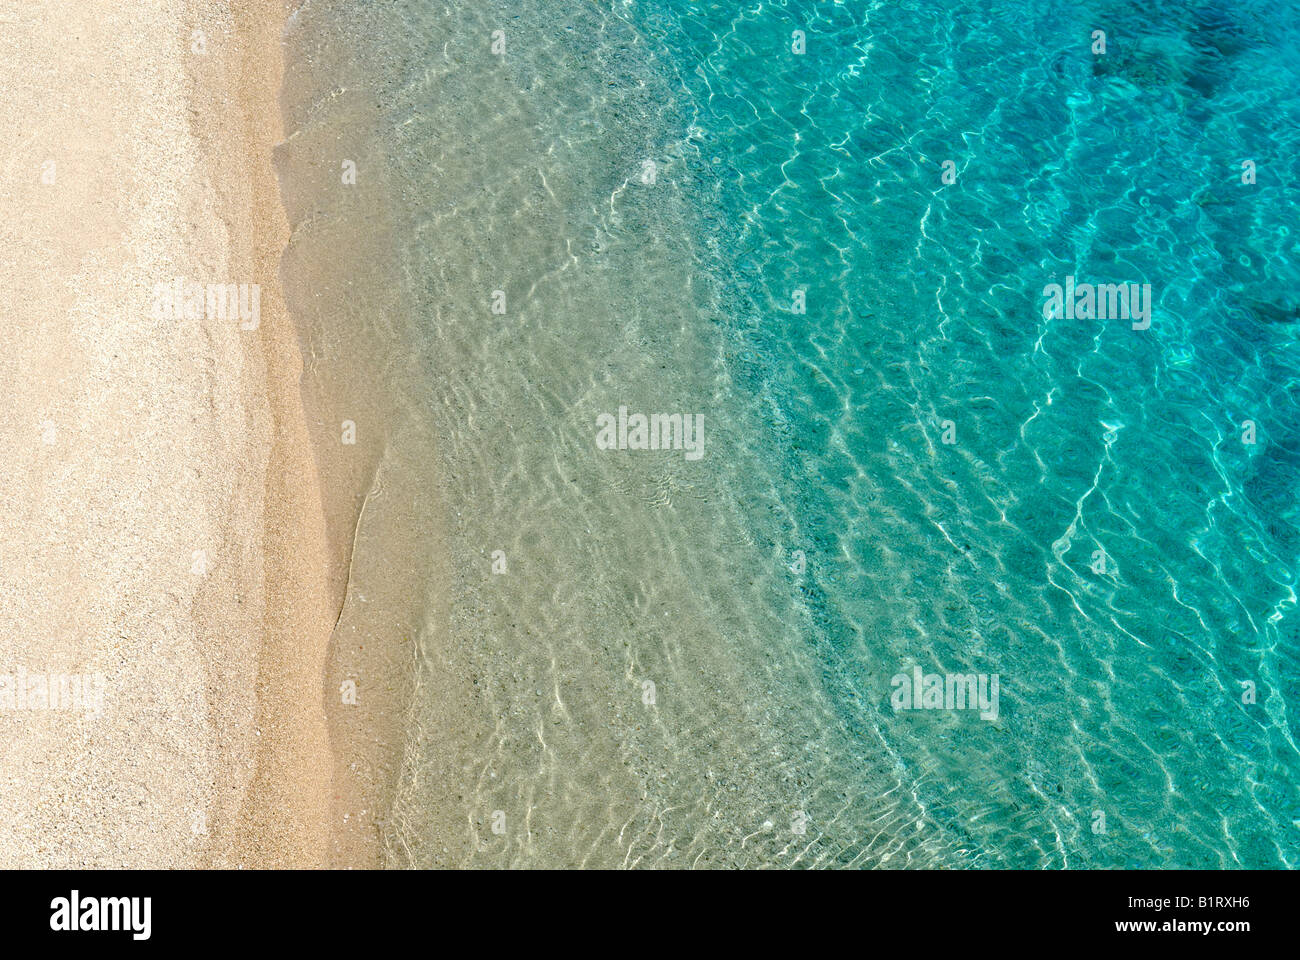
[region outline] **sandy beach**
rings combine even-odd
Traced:
[[[331,863],[331,758],[322,687],[330,631],[338,614],[327,594],[328,553],[317,472],[302,411],[298,338],[282,304],[277,268],[289,231],[279,200],[271,152],[281,135],[278,97],[285,4],[123,0],[3,0],[0,4],[0,144],[0,282],[11,304],[0,319],[4,343],[0,436],[6,451],[0,574],[0,867],[324,866]],[[162,309],[178,278],[209,290],[197,309]],[[244,314],[215,310],[208,285],[237,285]],[[27,694],[79,678],[80,700]]]

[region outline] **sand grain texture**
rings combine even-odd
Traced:
[[[11,300],[0,321],[4,343],[0,435],[6,454],[0,521],[0,673],[101,673],[107,679],[103,713],[0,708],[0,866],[313,866],[327,864],[331,766],[320,687],[332,614],[324,591],[325,540],[314,464],[300,410],[298,341],[278,295],[278,255],[288,237],[270,158],[277,138],[280,2],[231,5],[173,0],[2,0],[0,9],[0,144],[0,284]],[[152,288],[174,277],[261,285],[261,324],[251,332],[226,319],[155,319]]]

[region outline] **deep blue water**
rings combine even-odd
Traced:
[[[786,445],[769,460],[788,486],[792,526],[811,549],[807,602],[843,709],[888,699],[887,679],[903,664],[1001,675],[1002,722],[946,725],[906,714],[876,716],[921,797],[970,837],[979,863],[1007,866],[1295,866],[1300,833],[1295,695],[1300,687],[1296,607],[1300,282],[1296,254],[1300,56],[1296,10],[1287,3],[1032,3],[641,4],[630,17],[668,49],[683,96],[693,107],[699,154],[721,172],[709,197],[722,214],[737,356],[745,356],[748,385],[789,428]],[[1155,304],[1147,331],[1120,319],[1043,319],[1043,288],[1070,275],[1097,283],[1150,283]],[[807,313],[792,312],[790,295],[805,289]],[[1106,53],[1093,53],[1093,30],[1105,31]],[[1243,184],[1243,160],[1254,161],[1256,183]],[[804,55],[791,52],[794,30],[806,35]],[[952,420],[956,443],[942,443],[942,421]]]

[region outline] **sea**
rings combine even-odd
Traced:
[[[1300,11],[1290,0],[953,0],[308,0],[288,20],[279,173],[293,234],[281,273],[304,343],[305,378],[334,539],[349,559],[333,573],[341,605],[333,677],[356,676],[366,721],[330,706],[339,747],[379,801],[364,813],[389,867],[810,868],[1293,868],[1300,864],[1300,219]]]

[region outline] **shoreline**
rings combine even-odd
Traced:
[[[451,582],[446,539],[447,505],[428,466],[434,455],[433,435],[424,401],[429,372],[402,369],[419,340],[420,315],[408,298],[401,254],[403,187],[392,179],[382,110],[367,92],[368,71],[355,43],[341,39],[336,29],[350,18],[328,1],[299,8],[283,32],[284,71],[280,99],[285,138],[275,150],[275,164],[291,236],[280,262],[281,285],[308,363],[300,392],[323,496],[330,610],[334,615],[325,670],[326,713],[334,764],[331,865],[375,868],[399,860],[392,844],[400,782],[420,765],[411,754],[417,679],[429,637],[441,656],[450,602],[447,585]],[[454,708],[445,740],[464,733],[464,713]],[[455,767],[439,776],[450,788],[464,775]]]
[[[226,860],[267,867],[377,868],[385,861],[383,838],[405,756],[409,704],[414,680],[412,638],[424,622],[414,598],[425,585],[414,566],[399,572],[390,559],[419,549],[420,534],[409,534],[407,506],[423,500],[418,478],[392,474],[387,453],[401,431],[402,412],[372,379],[385,361],[383,350],[365,351],[353,341],[340,359],[320,341],[352,329],[351,314],[336,298],[345,273],[331,251],[296,242],[305,194],[324,206],[342,202],[335,219],[357,258],[374,266],[386,253],[390,236],[383,213],[389,199],[379,155],[360,157],[365,186],[338,191],[327,171],[338,163],[333,151],[322,157],[303,145],[313,135],[293,124],[295,97],[286,80],[294,45],[289,26],[302,5],[294,0],[252,0],[233,12],[239,51],[237,82],[226,84],[244,112],[242,128],[224,131],[206,146],[219,178],[222,145],[241,144],[252,216],[247,223],[255,273],[272,293],[259,333],[265,364],[265,393],[273,426],[266,476],[264,556],[267,605],[258,686],[259,724],[275,729],[275,737],[259,740],[258,773],[233,826]],[[377,536],[386,561],[379,581],[368,561],[355,570],[354,555]],[[405,305],[380,294],[381,284],[371,282],[365,299],[371,308],[406,315]],[[297,81],[316,82],[312,65],[294,61]],[[365,128],[359,113],[338,126],[354,132]],[[355,437],[340,443],[340,427],[354,422]],[[209,106],[220,110],[217,83],[208,95]],[[206,89],[195,76],[195,93],[202,100]],[[229,214],[239,224],[240,203]]]
[[[245,236],[253,275],[264,285],[263,318],[258,334],[264,366],[263,400],[269,407],[271,427],[266,474],[262,552],[266,603],[258,672],[256,771],[241,804],[230,814],[210,866],[374,868],[384,864],[382,832],[393,803],[406,742],[407,711],[414,671],[408,637],[419,627],[406,608],[420,583],[392,574],[380,585],[352,569],[358,543],[375,535],[368,526],[398,504],[421,498],[416,489],[384,474],[386,447],[398,419],[396,410],[367,389],[367,371],[383,361],[376,355],[353,354],[342,369],[316,354],[322,324],[347,323],[327,293],[333,286],[331,259],[290,251],[295,225],[285,186],[320,185],[292,149],[285,77],[291,52],[287,26],[298,6],[293,0],[254,0],[232,11],[235,38],[226,77],[190,75],[196,107],[215,116],[203,148],[216,182],[226,177],[227,220],[233,234]],[[363,435],[354,446],[340,446],[338,423],[354,416]],[[387,239],[372,211],[383,208],[379,197],[368,193],[375,250]],[[227,171],[220,160],[230,143],[238,144],[243,165]],[[384,526],[385,553],[409,545],[399,531]],[[230,101],[238,102],[243,117],[222,123]],[[366,505],[387,486],[376,520]],[[345,703],[340,684],[355,683],[356,696]],[[355,231],[355,216],[341,222],[345,230]]]
[[[204,145],[215,180],[222,174],[221,147],[235,141],[242,149],[246,196],[240,196],[240,186],[228,186],[226,217],[232,233],[246,238],[243,253],[251,258],[253,275],[263,287],[263,319],[257,334],[265,368],[264,397],[270,412],[271,442],[265,477],[262,551],[266,602],[256,684],[258,738],[254,774],[244,801],[228,825],[228,843],[213,844],[211,864],[268,867],[322,867],[330,864],[332,755],[325,718],[323,679],[333,618],[325,585],[330,555],[325,536],[323,499],[301,395],[302,364],[298,332],[286,307],[280,282],[280,259],[290,235],[273,163],[273,150],[284,137],[279,99],[283,74],[282,30],[292,6],[285,0],[267,0],[232,8],[237,46],[231,51],[226,96],[219,84],[209,90],[191,73],[196,106],[220,110],[228,98],[238,103],[243,117],[229,119],[231,128]]]
[[[371,387],[370,373],[383,363],[382,353],[347,352],[343,361],[319,354],[319,339],[350,323],[334,298],[339,272],[329,251],[292,246],[304,190],[323,190],[330,180],[291,144],[303,130],[291,126],[293,96],[285,82],[291,55],[289,25],[300,6],[295,0],[253,0],[229,9],[233,28],[220,57],[193,61],[190,79],[192,125],[209,173],[224,201],[223,215],[235,247],[264,291],[258,341],[262,371],[249,402],[266,404],[269,416],[261,546],[265,603],[256,675],[256,738],[251,777],[239,802],[228,806],[204,862],[215,867],[375,868],[384,864],[383,836],[403,762],[414,669],[410,639],[421,626],[409,606],[423,583],[390,570],[381,583],[353,569],[354,553],[382,527],[383,555],[416,548],[385,514],[422,498],[409,479],[385,472],[387,450],[401,413]],[[382,162],[364,159],[368,192],[347,195],[365,198],[372,260],[384,251]],[[338,221],[361,257],[356,206]],[[339,445],[339,424],[354,418],[359,425],[355,446]],[[346,701],[340,686],[354,683],[355,696]],[[402,312],[402,305],[384,302],[386,309]],[[212,0],[194,0],[200,10]]]

